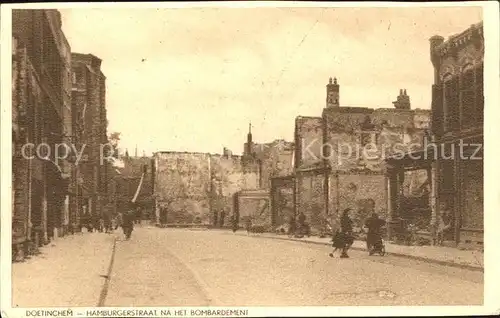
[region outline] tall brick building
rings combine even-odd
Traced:
[[[69,130],[70,105],[69,66],[71,62],[70,47],[63,33],[60,13],[56,10],[12,10],[12,39],[13,43],[12,60],[12,87],[13,155],[13,242],[15,251],[22,251],[31,243],[37,246],[50,240],[56,232],[61,233],[68,229],[69,215],[66,204],[68,196],[67,188],[72,169],[69,163],[55,160],[56,144],[66,143]],[[35,155],[35,150],[43,143],[41,156]]]
[[[435,36],[430,39],[431,59],[434,69],[433,102],[432,109],[433,115],[432,128],[436,143],[442,145],[446,152],[456,151],[463,147],[463,154],[452,159],[441,158],[437,161],[436,178],[438,182],[436,197],[438,213],[442,204],[451,209],[454,215],[454,229],[453,238],[456,244],[482,246],[484,225],[483,182],[484,95],[483,91],[484,47],[483,22],[479,22],[462,32],[451,37],[446,41],[441,37]]]
[[[446,42],[442,36],[434,36],[430,38],[430,56],[434,71],[434,83],[432,87],[432,114],[431,129],[433,142],[420,152],[409,153],[401,159],[388,158],[388,174],[391,191],[390,204],[394,215],[400,215],[405,210],[401,203],[401,194],[402,182],[405,178],[402,171],[413,169],[425,169],[431,180],[430,204],[432,208],[432,215],[430,223],[430,235],[434,240],[440,214],[446,210],[451,214],[450,219],[453,230],[445,234],[445,244],[451,243],[453,246],[483,248],[484,211],[483,198],[483,134],[484,104],[483,85],[484,41],[482,22],[471,26],[461,33],[451,36]]]
[[[354,217],[359,223],[372,211],[379,212],[383,217],[387,216],[386,183],[384,172],[384,158],[411,145],[414,149],[422,146],[424,134],[429,125],[430,110],[411,109],[410,98],[405,89],[401,89],[393,108],[372,108],[340,106],[340,86],[337,79],[330,79],[326,87],[326,104],[321,117],[297,117],[295,123],[295,173],[296,213],[304,213],[313,228],[321,228],[329,218],[334,224],[339,218],[339,212],[346,208],[351,208],[354,212]],[[290,216],[279,219],[286,220]]]
[[[454,150],[458,155],[460,148],[464,149],[460,156],[456,155],[451,159],[441,158],[437,159],[436,178],[438,183],[436,188],[437,208],[437,214],[442,205],[447,207],[453,211],[453,222],[454,228],[453,239],[456,244],[467,245],[471,244],[482,247],[484,223],[483,218],[484,213],[483,194],[483,163],[484,105],[483,80],[484,47],[483,22],[479,22],[462,32],[451,37],[446,42],[441,36],[435,36],[430,39],[431,61],[434,68],[433,102],[432,109],[433,114],[432,129],[436,143],[441,145],[448,153]]]
[[[112,207],[113,202],[109,195],[109,183],[111,164],[103,159],[107,156],[103,153],[110,148],[102,146],[108,144],[107,128],[106,102],[105,98],[106,88],[105,84],[106,78],[101,70],[101,59],[91,54],[72,53],[72,90],[73,130],[74,142],[78,150],[83,152],[82,160],[77,164],[73,186],[76,199],[73,203],[77,212],[77,218],[87,219],[93,216],[99,216]]]

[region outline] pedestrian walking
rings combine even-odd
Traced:
[[[224,226],[225,216],[225,212],[224,208],[222,209],[221,210],[219,220],[219,226],[222,228]]]
[[[347,258],[349,257],[347,253],[350,247],[352,246],[353,242],[353,222],[349,214],[351,210],[350,208],[344,210],[340,221],[341,230],[340,230],[343,243],[342,246],[342,252],[340,257],[343,258]]]
[[[247,234],[250,234],[252,225],[252,221],[250,217],[247,217],[245,224],[245,229],[246,227]]]
[[[112,233],[113,228],[112,225],[112,219],[109,206],[110,205],[106,206],[104,213],[104,227],[105,233],[109,234]]]
[[[129,208],[123,215],[123,221],[122,226],[123,230],[126,240],[129,240],[131,236],[134,226],[135,212],[133,208]]]
[[[120,212],[118,212],[115,217],[115,230],[116,230],[120,227],[122,227],[123,223],[123,214]]]
[[[333,236],[332,239],[332,247],[334,248],[332,252],[328,255],[333,258],[335,254],[338,250],[342,251],[345,245],[344,242],[342,234],[338,229]]]
[[[232,230],[234,234],[238,229],[238,221],[235,215],[233,215],[231,216],[231,220]]]
[[[372,214],[365,222],[365,227],[368,229],[366,242],[367,244],[367,249],[369,252],[372,248],[374,244],[381,240],[381,235],[382,227],[386,224],[385,220],[380,219],[378,215],[379,214],[373,213]]]

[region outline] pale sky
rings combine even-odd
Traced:
[[[107,78],[106,100],[110,124],[107,132],[122,132],[121,148],[127,148],[132,155],[137,143],[140,155],[144,149],[148,155],[155,151],[191,151],[221,153],[224,145],[237,153],[242,153],[250,120],[255,142],[267,142],[281,138],[292,141],[295,116],[320,116],[325,104],[328,77],[337,77],[340,85],[340,106],[392,107],[400,88],[406,88],[414,108],[430,109],[433,71],[429,56],[429,38],[436,34],[446,37],[462,31],[482,19],[481,8],[465,7],[461,8],[207,8],[159,9],[61,9],[64,30],[73,52],[94,54],[103,60],[102,70]]]

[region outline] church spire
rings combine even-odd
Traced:
[[[247,155],[251,155],[252,153],[253,145],[253,141],[251,129],[252,126],[250,121],[249,126],[249,130],[247,135],[247,139],[246,146],[244,153]]]
[[[252,135],[251,128],[252,126],[250,121],[249,126],[249,131],[247,135],[247,140],[250,144],[252,141]]]

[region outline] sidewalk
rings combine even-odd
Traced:
[[[113,252],[115,239],[115,234],[95,233],[80,233],[59,238],[40,249],[41,253],[22,263],[12,263],[12,293],[13,307],[71,307],[82,306],[93,307],[97,306],[102,288],[106,277]]]
[[[385,242],[386,255],[389,255],[408,258],[437,264],[484,272],[484,254],[479,251],[462,250],[450,247],[432,246],[410,246],[398,245]],[[280,235],[268,233],[260,234],[256,234],[252,233],[251,236],[256,236],[284,240],[298,241],[306,243],[325,245],[331,246],[331,238],[308,237],[302,238],[292,238],[285,235]],[[354,250],[366,251],[366,242],[362,241],[355,241],[351,249]],[[243,235],[247,235],[246,232],[237,231],[236,234]]]

